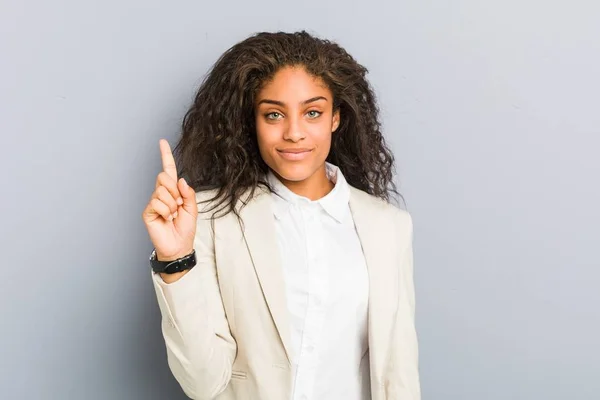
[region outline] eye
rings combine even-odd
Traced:
[[[265,114],[265,116],[267,119],[274,120],[280,119],[280,118],[282,115],[280,113],[276,112],[273,112]]]
[[[320,111],[314,110],[312,110],[307,112],[307,115],[312,119],[319,117],[322,113]]]

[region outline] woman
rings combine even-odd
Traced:
[[[183,122],[183,135],[175,151],[179,172],[167,141],[160,142],[164,170],[158,175],[155,191],[142,216],[155,249],[151,256],[154,285],[162,316],[162,328],[170,369],[186,394],[193,399],[319,400],[328,399],[420,400],[417,340],[414,323],[414,299],[411,216],[389,203],[390,194],[396,192],[392,180],[393,158],[382,137],[375,98],[365,76],[367,71],[337,44],[300,33],[259,33],[237,44],[224,53],[207,76]]]

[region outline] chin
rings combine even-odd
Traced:
[[[298,182],[303,181],[307,179],[313,175],[314,171],[311,165],[307,165],[303,163],[286,163],[277,165],[275,168],[272,168],[277,174],[285,180],[294,182]]]

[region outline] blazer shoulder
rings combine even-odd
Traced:
[[[351,186],[353,195],[357,197],[359,201],[363,202],[371,211],[381,215],[382,217],[393,221],[400,226],[404,226],[412,232],[412,215],[406,210],[402,209],[395,205],[383,199],[368,193],[360,189]]]

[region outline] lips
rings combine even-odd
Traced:
[[[287,160],[293,160],[291,161],[301,160],[307,157],[312,151],[312,149],[302,148],[289,148],[287,149],[278,149],[277,151],[279,155],[283,158]]]
[[[311,149],[303,148],[292,148],[290,149],[278,149],[279,152],[288,153],[300,153],[307,152],[311,151]]]

